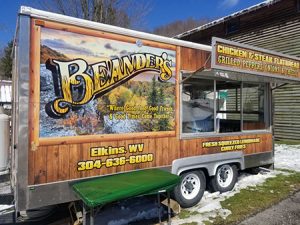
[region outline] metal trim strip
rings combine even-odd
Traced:
[[[30,17],[22,15],[19,18],[19,42],[17,45],[16,65],[17,71],[17,79],[15,80],[18,96],[14,96],[14,103],[16,107],[16,124],[16,128],[15,132],[17,133],[16,141],[15,145],[16,145],[15,153],[16,161],[16,171],[15,171],[17,180],[16,185],[15,202],[17,211],[24,210],[27,208],[28,198],[27,188],[28,184],[28,121],[29,96],[29,79],[30,67],[29,69],[30,61],[30,56],[29,58],[30,50]]]

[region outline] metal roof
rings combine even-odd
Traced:
[[[238,33],[234,35],[230,38],[231,40],[266,49],[269,49],[274,51],[279,52],[293,56],[300,57],[300,48],[299,44],[300,36],[300,18],[299,16],[285,21],[279,21],[271,25],[260,28],[259,32],[256,30],[242,33]]]
[[[197,32],[201,30],[203,30],[216,25],[224,22],[230,19],[246,14],[262,8],[267,7],[278,2],[282,1],[284,0],[267,0],[263,2],[252,6],[234,13],[230,15],[220,18],[209,23],[202,25],[198,27],[182,33],[175,36],[174,38],[178,38],[179,39]]]

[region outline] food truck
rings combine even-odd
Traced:
[[[272,90],[282,84],[300,81],[299,58],[294,57],[213,37],[212,46],[198,44],[79,19],[26,7],[21,7],[14,44],[12,142],[11,182],[14,191],[16,211],[30,210],[45,206],[74,201],[79,199],[70,186],[75,182],[82,182],[92,178],[104,177],[156,168],[166,170],[181,177],[180,183],[174,188],[173,195],[176,201],[183,207],[191,207],[199,202],[205,189],[209,187],[214,191],[226,192],[232,189],[237,181],[238,171],[262,166],[272,167],[274,160],[274,150],[272,130]]]

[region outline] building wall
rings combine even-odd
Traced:
[[[239,33],[230,37],[231,40],[259,47],[276,51],[295,56],[300,57],[300,16],[295,16],[295,17],[282,20],[278,20],[264,27],[260,27],[254,30],[242,33]],[[289,84],[274,90],[274,132],[276,140],[291,140],[300,141],[300,84]]]
[[[180,37],[180,39],[205,44],[211,44],[211,39],[213,36],[235,41],[295,56],[300,57],[300,0],[276,0],[251,10],[243,10],[236,14],[224,18],[222,22],[201,28],[196,31]],[[274,132],[276,140],[291,140],[300,141],[300,84],[288,84],[274,91]]]

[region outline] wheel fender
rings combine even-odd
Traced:
[[[228,164],[234,164],[238,166],[238,168],[241,168],[241,162],[236,160],[227,160],[229,161],[225,161],[214,164],[213,170],[209,172],[209,176],[215,176],[218,168],[223,165]]]
[[[190,170],[201,169],[201,168],[206,169],[209,176],[214,176],[216,173],[218,167],[225,164],[237,164],[239,168],[243,170],[245,168],[243,152],[229,152],[227,153],[221,153],[205,155],[189,157],[177,159],[172,162],[172,170],[171,170],[173,174],[179,175],[186,171]]]

